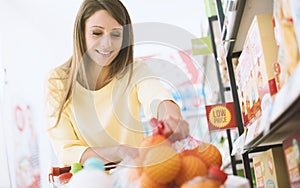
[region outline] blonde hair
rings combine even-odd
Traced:
[[[60,120],[60,117],[64,107],[69,103],[73,90],[73,86],[76,80],[80,80],[82,83],[86,83],[85,71],[83,67],[83,63],[85,58],[85,54],[87,50],[85,36],[85,21],[98,10],[106,10],[117,22],[123,26],[123,38],[121,50],[117,56],[109,66],[109,73],[108,77],[111,78],[118,76],[121,78],[126,72],[130,71],[129,82],[132,74],[133,52],[133,34],[130,16],[122,3],[118,0],[85,0],[81,5],[76,17],[73,34],[73,55],[68,61],[55,70],[61,73],[58,75],[52,74],[48,80],[50,84],[49,89],[51,94],[51,88],[56,90],[55,98],[56,102],[48,105],[51,109],[50,116],[56,120],[49,126],[52,127],[56,126]],[[63,88],[57,89],[57,82],[62,82]],[[47,100],[52,100],[48,98]]]

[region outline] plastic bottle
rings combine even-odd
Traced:
[[[107,174],[105,173],[104,168],[105,170],[104,165],[102,161],[96,158],[89,158],[83,165],[83,169],[74,174],[73,175],[69,183],[68,182],[68,187],[73,188],[83,188],[81,187],[90,188],[99,188],[97,187],[113,188],[113,185],[111,177]]]
[[[60,176],[62,175],[61,179],[66,178],[66,175],[63,175],[65,173],[69,173],[69,172],[71,168],[69,167],[53,167],[52,166],[51,171],[49,174],[49,182],[51,183],[53,188],[57,188],[60,187],[66,183],[61,184],[60,181]]]
[[[78,171],[82,170],[83,167],[81,163],[74,163],[71,165],[71,170],[69,171],[73,174],[77,173]]]

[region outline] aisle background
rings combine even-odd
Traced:
[[[47,176],[49,172],[49,168],[52,164],[53,158],[51,149],[49,145],[45,131],[44,91],[45,83],[45,78],[49,70],[65,61],[71,55],[72,49],[72,35],[74,18],[82,0],[70,0],[66,1],[56,0],[0,0],[0,70],[0,87],[1,91],[0,98],[0,158],[1,164],[0,172],[1,176],[0,187],[15,187],[16,185],[10,183],[10,177],[13,183],[20,181],[20,177],[10,176],[9,170],[13,175],[16,167],[8,164],[7,159],[12,160],[13,156],[18,155],[21,157],[37,157],[40,159],[35,163],[38,166],[37,173],[41,173],[41,177],[42,187],[47,187]],[[204,9],[204,5],[203,0],[190,0],[186,1],[178,0],[122,0],[131,15],[133,23],[156,22],[171,24],[184,29],[191,33],[197,37],[206,36],[208,27]],[[34,153],[10,153],[16,148],[28,148],[33,148]],[[23,132],[10,131],[24,119],[21,118],[25,118],[24,128]],[[20,136],[25,141],[16,145],[16,136]],[[25,128],[29,126],[33,126],[33,131],[29,133]],[[158,50],[148,53],[156,53],[162,49],[155,49]],[[146,54],[136,54],[137,57]],[[28,172],[29,175],[36,172]]]

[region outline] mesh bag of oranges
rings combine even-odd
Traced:
[[[135,161],[129,166],[125,167],[121,167],[121,169],[117,169],[112,174],[114,181],[114,187],[125,188],[125,187],[142,188],[174,188],[178,187],[189,188],[195,187],[193,184],[189,183],[193,178],[200,177],[206,180],[200,187],[219,187],[224,184],[227,177],[227,174],[223,172],[220,168],[222,164],[222,157],[217,147],[208,143],[202,143],[190,137],[183,148],[169,141],[165,136],[160,133],[163,131],[158,131],[153,134],[145,138],[140,144],[138,157],[131,160]],[[155,119],[152,119],[150,123],[152,126],[156,126],[160,129],[163,129],[163,124]]]

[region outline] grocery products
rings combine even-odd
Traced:
[[[275,77],[275,70],[277,62],[278,52],[278,47],[276,43],[272,21],[272,14],[260,14],[255,16],[249,29],[244,43],[243,50],[239,58],[239,63],[236,69],[236,78],[238,85],[241,105],[241,109],[245,126],[250,125],[254,121],[261,116],[262,112],[267,107],[263,104],[268,104],[267,102],[270,98],[272,96],[276,94],[278,90]],[[278,71],[278,66],[276,70]]]
[[[78,171],[82,170],[83,167],[82,164],[77,162],[78,163],[73,163],[71,166],[71,170],[69,171],[73,174],[77,173]]]
[[[279,48],[278,59],[278,65],[280,71],[278,75],[279,82],[281,86],[286,82],[297,66],[300,58],[299,53],[299,14],[300,6],[299,1],[291,0],[274,0],[274,28],[276,35],[276,40]]]
[[[113,186],[111,177],[107,174],[105,173],[104,169],[104,165],[102,161],[100,159],[96,158],[90,158],[83,164],[84,168],[73,175],[68,184],[68,187],[75,188],[80,188],[84,187],[89,188],[98,188],[99,186],[107,188],[112,188]]]
[[[159,146],[155,148],[154,148],[149,151],[148,152],[145,158],[143,165],[144,171],[148,176],[149,177],[156,182],[161,183],[168,183],[174,180],[177,175],[179,171],[181,166],[180,157],[172,147],[164,146]]]
[[[179,172],[175,180],[176,184],[180,186],[181,185],[187,181],[193,179],[194,177],[201,176],[206,176],[207,174],[207,167],[200,157],[194,154],[190,154],[186,155],[182,155],[181,158],[181,167]]]
[[[253,157],[253,163],[255,174],[256,184],[258,188],[265,187],[270,187],[279,188],[283,187],[288,188],[289,186],[287,171],[282,147],[275,147],[261,153]]]
[[[295,188],[300,187],[300,144],[300,132],[296,132],[298,133],[293,134],[283,141],[283,147],[287,169],[289,177],[290,184],[291,188]]]
[[[212,144],[206,143],[201,143],[194,149],[193,150],[197,153],[207,166],[209,168],[212,166],[216,166],[221,167],[222,163],[222,156],[218,148]]]

